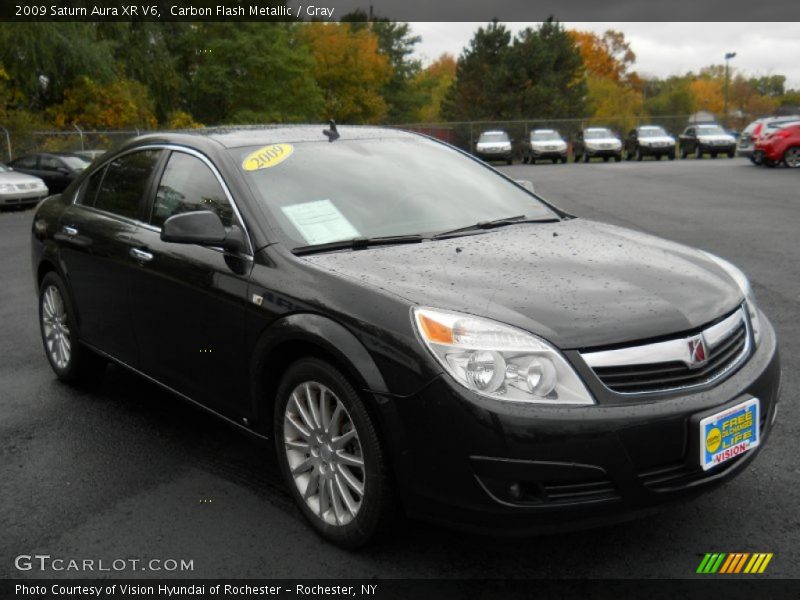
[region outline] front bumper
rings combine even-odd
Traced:
[[[713,153],[715,154],[734,153],[736,149],[736,145],[734,144],[719,145],[713,144],[700,144],[699,146],[702,153],[707,154]]]
[[[558,158],[567,158],[567,148],[560,150],[539,150],[533,149],[531,153],[533,157],[537,159]]]
[[[0,193],[0,206],[9,206],[34,205],[47,196],[47,190],[34,190],[36,191],[24,192],[16,192]]]
[[[754,354],[734,373],[715,386],[699,392],[655,397],[639,401],[628,399],[586,407],[554,407],[497,402],[469,392],[442,374],[418,394],[395,401],[406,447],[397,459],[406,510],[413,516],[468,529],[498,533],[521,534],[591,527],[656,511],[659,506],[698,495],[737,475],[750,463],[769,438],[779,393],[780,365],[774,333],[764,317],[762,340]],[[699,415],[717,411],[753,396],[761,400],[761,446],[706,472],[700,468],[695,423]],[[590,388],[602,385],[597,381],[588,383]]]
[[[663,156],[674,155],[676,151],[675,145],[659,146],[648,146],[642,144],[641,143],[639,147],[643,156]]]
[[[614,157],[621,156],[622,151],[621,147],[615,148],[606,148],[594,149],[586,147],[585,153],[591,157]]]
[[[482,151],[476,151],[475,156],[485,161],[490,161],[495,160],[499,161],[502,160],[504,161],[512,158],[513,154],[512,149],[507,151],[490,152]]]

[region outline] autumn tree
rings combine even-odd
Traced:
[[[637,86],[639,82],[638,75],[631,69],[637,58],[622,31],[608,30],[601,36],[593,32],[572,30],[569,33],[580,51],[587,75],[609,79],[617,84]]]
[[[117,80],[110,83],[99,83],[87,77],[79,77],[73,86],[65,90],[63,102],[49,108],[47,112],[53,124],[59,128],[70,127],[74,125],[87,129],[153,128],[157,125],[153,103],[149,96],[147,87],[136,81],[124,79]]]
[[[415,80],[422,70],[421,61],[414,57],[415,46],[421,41],[421,37],[413,34],[408,23],[391,21],[381,18],[371,18],[364,10],[359,9],[342,17],[342,22],[350,23],[354,30],[365,28],[370,30],[378,39],[378,52],[388,59],[392,71],[380,92],[387,104],[387,120],[391,122],[409,122],[426,101],[426,95],[415,84]]]
[[[391,77],[392,70],[388,58],[378,51],[378,39],[368,28],[355,27],[348,23],[331,23],[313,22],[300,26],[299,39],[309,46],[314,60],[310,71],[322,92],[323,102],[322,116],[343,122],[358,123],[373,123],[383,121],[388,113],[388,104],[380,92]]]
[[[441,120],[441,105],[447,92],[455,80],[456,70],[456,59],[451,55],[445,53],[419,73],[412,84],[426,99],[425,104],[419,108],[413,116],[413,121],[426,122],[436,122]]]

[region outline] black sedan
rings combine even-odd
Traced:
[[[768,438],[776,416],[780,370],[774,330],[757,307],[745,274],[719,257],[645,234],[570,216],[469,155],[435,140],[396,130],[305,126],[158,134],[138,138],[99,160],[64,191],[39,205],[32,226],[33,273],[39,293],[39,319],[46,356],[57,377],[68,382],[101,374],[104,363],[112,360],[274,446],[285,480],[301,511],[322,536],[345,547],[358,547],[389,529],[398,512],[464,527],[516,533],[585,526],[625,518],[712,488],[742,472]]]
[[[61,192],[85,170],[91,162],[89,158],[70,153],[39,153],[22,156],[8,164],[16,171],[36,176],[44,181],[51,193]]]
[[[698,160],[707,154],[714,158],[721,154],[725,154],[730,158],[735,157],[736,147],[736,139],[719,125],[713,124],[700,124],[688,126],[679,137],[678,146],[682,160],[693,154]]]

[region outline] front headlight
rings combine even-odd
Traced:
[[[0,193],[10,193],[15,191],[15,186],[12,184],[0,184]]]
[[[717,264],[731,276],[740,288],[745,298],[748,313],[755,344],[759,344],[761,335],[758,311],[753,290],[748,278],[743,271],[728,261],[711,253],[705,252],[703,253]]]
[[[527,332],[490,320],[461,313],[425,308],[418,308],[413,311],[413,323],[424,343],[444,369],[461,385],[481,395],[496,399],[509,401],[555,404],[586,405],[594,404],[594,400],[580,379],[558,350],[543,340]]]

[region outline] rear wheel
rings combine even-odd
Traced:
[[[783,161],[786,166],[790,168],[800,168],[800,147],[794,146],[787,149],[784,153],[783,157]]]
[[[695,158],[698,159],[702,159],[703,157],[703,153],[701,147],[698,145],[695,150]]]
[[[385,457],[375,425],[359,395],[348,379],[330,364],[315,358],[300,359],[288,369],[278,389],[274,425],[276,448],[281,470],[293,497],[304,515],[318,533],[333,543],[346,548],[355,548],[365,545],[390,528],[396,515],[394,499]]]
[[[566,164],[567,162],[567,156],[562,156],[560,160],[562,164]]]
[[[675,160],[676,156],[676,154],[674,150],[673,150],[669,152],[668,157],[669,160]]]
[[[51,367],[59,379],[66,382],[74,382],[101,374],[106,363],[104,359],[80,344],[77,332],[77,320],[62,278],[54,272],[46,273],[40,285],[39,308],[40,330],[46,355]]]
[[[686,159],[688,155],[686,148],[683,146],[681,146],[680,149],[680,155],[681,159]]]
[[[643,155],[640,147],[638,147],[636,148],[635,157],[637,161],[642,161],[643,159]]]

